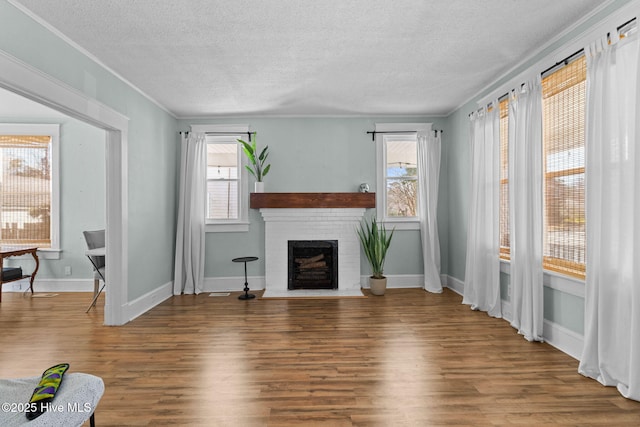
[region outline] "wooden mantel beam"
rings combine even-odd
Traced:
[[[375,208],[375,193],[368,193],[351,192],[347,193],[250,193],[250,208],[254,209],[265,208]]]

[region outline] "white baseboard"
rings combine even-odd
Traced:
[[[232,277],[205,277],[203,292],[225,292],[242,291],[244,287],[244,277],[240,276]],[[423,275],[386,275],[388,282],[387,286],[390,288],[423,288]],[[261,290],[265,289],[266,284],[264,276],[249,276],[248,281],[250,289],[255,290]],[[369,276],[360,276],[360,285],[364,288],[369,288],[368,279]]]
[[[583,336],[562,326],[548,320],[544,320],[543,327],[543,340],[552,346],[579,361],[582,352],[583,340]],[[502,318],[510,324],[513,318],[512,310],[512,306],[509,301],[501,300]]]
[[[543,327],[543,338],[547,343],[570,356],[579,361],[582,353],[583,347],[584,337],[577,333],[555,323],[545,320]]]
[[[443,277],[442,279],[443,285],[460,295],[462,296],[464,292],[464,282],[452,276],[446,275],[442,275]]]
[[[125,304],[123,312],[124,311],[126,322],[128,322],[136,318],[150,310],[159,304],[173,296],[173,280],[143,295],[136,299]]]
[[[387,278],[387,288],[424,288],[424,275],[385,275]],[[362,288],[369,289],[369,283],[368,278],[371,276],[365,275],[360,277],[360,284]]]
[[[169,282],[150,292],[124,305],[125,318],[129,321],[143,314],[162,302],[172,296],[173,282]],[[34,292],[53,292],[57,293],[68,292],[81,292],[94,293],[94,279],[50,279],[46,278],[40,279],[37,278],[34,283]],[[29,286],[29,279],[22,280],[3,284],[2,292],[23,292],[27,290]],[[108,285],[103,292],[108,292]]]
[[[543,340],[552,346],[579,361],[582,352],[583,342],[583,336],[562,326],[548,320],[544,320],[543,331]],[[447,276],[445,281],[447,287],[460,295],[464,294],[464,282],[452,276]],[[511,301],[501,300],[502,318],[510,324],[513,318]]]
[[[419,274],[417,275],[384,275],[388,278],[387,288],[424,288],[424,275]],[[457,280],[442,273],[441,278],[442,287],[451,287],[448,282],[450,279]],[[368,280],[369,276],[363,275],[360,282],[362,288],[369,289],[369,284]],[[457,292],[454,288],[453,290]]]
[[[226,292],[243,291],[244,287],[244,276],[237,276],[233,277],[205,277],[203,288],[203,292]],[[261,290],[265,289],[265,276],[248,276],[247,279],[248,285],[251,290]]]
[[[89,292],[93,293],[94,289],[94,283],[93,279],[59,279],[37,278],[34,282],[34,292]],[[29,278],[17,281],[3,284],[2,288],[2,292],[23,292],[29,288]]]
[[[244,287],[244,277],[240,276],[232,277],[205,277],[203,292],[225,292],[242,291]],[[422,275],[386,275],[388,282],[387,286],[390,288],[422,288],[424,279]],[[264,290],[266,284],[264,276],[249,276],[248,281],[250,289],[255,290]],[[369,288],[368,279],[369,276],[360,276],[360,284],[362,288]]]

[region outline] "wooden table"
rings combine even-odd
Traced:
[[[33,295],[33,283],[39,267],[39,261],[37,253],[38,247],[1,246],[0,249],[0,301],[1,303],[2,291],[2,284],[27,278],[30,278],[30,290]],[[2,278],[2,270],[4,259],[7,258],[17,256],[25,255],[27,254],[31,254],[35,261],[35,267],[33,271],[30,275],[24,275],[21,277],[5,281]]]

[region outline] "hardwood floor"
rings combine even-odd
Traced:
[[[505,322],[461,305],[461,297],[448,290],[438,296],[418,289],[389,290],[384,297],[325,300],[237,300],[237,292],[228,297],[184,296],[174,297],[123,327],[102,327],[102,308],[84,313],[90,294],[62,293],[52,298],[33,298],[15,293],[5,293],[0,308],[0,375],[4,378],[36,376],[54,363],[69,362],[71,372],[87,372],[104,378],[106,390],[96,412],[97,426],[189,425],[202,426],[390,426],[471,425],[640,425],[640,403],[621,398],[617,391],[577,374],[577,361],[546,344],[527,342]]]

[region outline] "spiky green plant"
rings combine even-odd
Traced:
[[[395,228],[388,233],[384,225],[378,225],[377,219],[374,217],[368,222],[365,217],[360,224],[359,228],[356,230],[363,248],[365,254],[368,260],[372,270],[372,277],[376,279],[384,278],[383,273],[386,254],[390,244]]]
[[[244,152],[252,165],[245,165],[246,169],[255,177],[258,182],[262,182],[264,176],[266,176],[270,169],[271,165],[264,165],[268,156],[268,145],[263,149],[257,157],[256,135],[254,134],[253,140],[249,143],[241,139],[236,139],[242,146]]]

